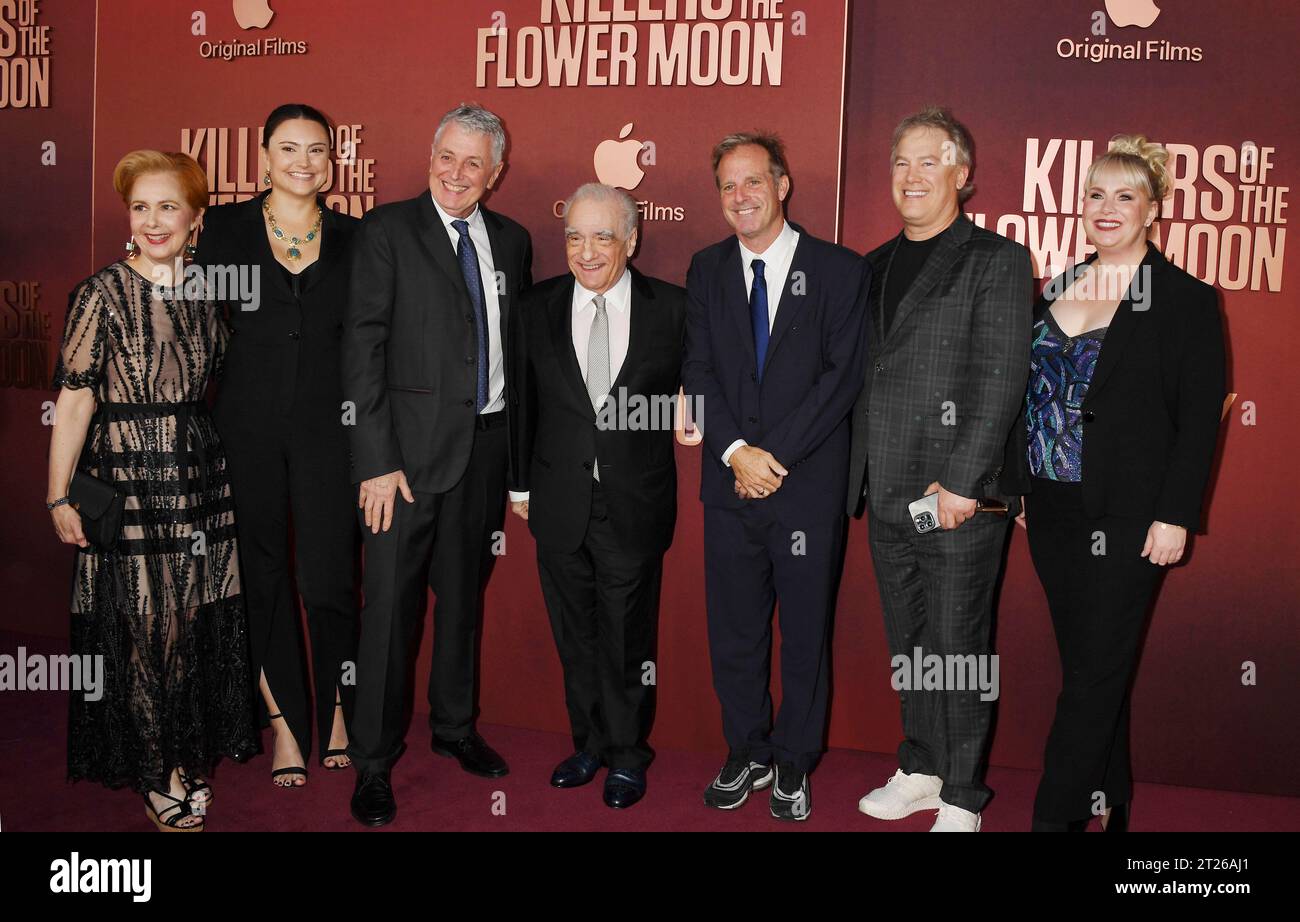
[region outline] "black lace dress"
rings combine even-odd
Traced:
[[[218,313],[208,301],[156,295],[152,283],[122,261],[81,282],[71,297],[54,386],[96,389],[97,406],[79,468],[103,479],[111,479],[127,494],[122,533],[113,550],[78,549],[71,601],[71,653],[103,657],[102,697],[92,702],[79,692],[70,696],[68,776],[141,791],[164,790],[173,767],[205,775],[222,755],[243,759],[255,751],[245,617],[241,593],[233,507],[221,444],[202,399],[210,375],[218,370],[227,332]]]

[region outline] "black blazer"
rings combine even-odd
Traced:
[[[758,381],[750,311],[738,241],[734,236],[694,254],[688,273],[687,354],[682,373],[687,394],[702,401],[703,458],[701,462],[701,500],[707,505],[737,509],[746,502],[764,502],[787,519],[809,516],[828,522],[842,514],[841,486],[847,479],[849,439],[848,416],[861,385],[867,328],[865,300],[871,273],[862,258],[848,249],[814,237],[792,223],[800,235],[770,337],[761,386]],[[768,451],[790,472],[780,490],[763,500],[740,500],[734,493],[734,474],[722,461],[722,455],[737,438]]]
[[[1218,437],[1223,401],[1226,395],[1224,333],[1216,290],[1170,263],[1151,243],[1139,271],[1150,271],[1150,288],[1144,311],[1129,298],[1121,302],[1106,333],[1083,405],[1083,499],[1088,516],[1114,515],[1177,524],[1194,531],[1200,527],[1202,502]],[[1023,401],[1014,454],[1009,460],[1005,487],[1020,493],[1032,493],[1033,478],[1028,474],[1026,420]],[[1035,307],[1035,319],[1041,318],[1052,302],[1051,294],[1065,291],[1079,269],[1076,264],[1048,285]]]
[[[330,209],[321,199],[322,230],[320,255],[308,274],[300,297],[295,297],[267,239],[262,206],[266,193],[245,201],[213,207],[205,213],[194,264],[209,267],[252,268],[256,273],[257,302],[243,304],[235,287],[227,287],[226,297],[219,299],[231,329],[214,411],[222,430],[257,428],[260,421],[291,415],[296,423],[327,431],[342,443],[342,393],[339,385],[340,343],[350,272],[349,250],[360,220]]]
[[[681,374],[686,306],[684,288],[643,275],[631,267],[631,322],[627,355],[610,390],[630,424],[619,429],[598,426],[571,338],[574,277],[568,274],[541,282],[520,303],[520,334],[516,351],[518,370],[512,405],[519,421],[513,491],[529,491],[529,526],[538,543],[561,553],[578,549],[588,528],[592,494],[592,459],[597,457],[609,516],[628,552],[649,555],[664,552],[671,543],[676,517],[676,477],[672,423]],[[637,425],[636,406],[643,405],[647,426]]]
[[[852,418],[852,450],[845,508],[852,515],[861,504],[865,483],[873,515],[892,524],[909,524],[908,504],[922,496],[930,483],[937,481],[960,497],[983,498],[995,495],[1017,412],[1024,399],[1032,321],[1033,275],[1030,255],[1022,245],[975,225],[962,214],[944,233],[900,303],[890,331],[882,330],[882,301],[890,267],[901,233],[866,256],[873,271],[869,303],[873,325],[866,370]]]
[[[342,382],[345,399],[356,402],[356,424],[349,428],[353,483],[402,469],[412,490],[437,493],[447,491],[459,481],[469,461],[475,425],[477,342],[474,311],[454,250],[427,188],[414,198],[377,207],[365,216],[354,245],[350,300],[344,325]],[[512,220],[481,207],[491,247],[493,264],[499,275],[502,343],[508,405],[515,302],[531,282],[531,242],[527,231]]]

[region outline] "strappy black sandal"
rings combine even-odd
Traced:
[[[273,783],[275,778],[286,775],[300,775],[307,779],[309,773],[305,767],[297,766],[291,766],[286,768],[276,769],[271,772]],[[270,720],[279,719],[283,719],[282,713],[277,713],[268,716]],[[277,787],[290,788],[303,787],[292,783],[284,785],[276,785]]]
[[[325,770],[333,772],[342,771],[352,768],[351,764],[343,764],[325,765],[325,759],[332,757],[337,758],[347,756],[346,748],[341,749],[327,749],[321,754],[320,763]],[[336,709],[342,708],[342,702],[336,702]]]
[[[188,800],[173,797],[167,793],[155,791],[151,792],[171,802],[171,805],[164,807],[161,814],[155,809],[149,793],[143,795],[147,810],[147,815],[161,832],[198,832],[204,829],[204,820],[201,815],[194,813]],[[185,818],[192,815],[199,816],[199,822],[191,825],[179,825]]]
[[[206,810],[212,804],[215,795],[212,788],[205,780],[188,775],[184,769],[178,768],[179,779],[187,794],[186,799],[197,809],[192,812],[200,813]]]

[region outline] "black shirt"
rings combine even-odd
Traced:
[[[889,265],[883,300],[882,331],[887,336],[899,305],[945,231],[924,240],[912,241],[905,236],[901,238]]]

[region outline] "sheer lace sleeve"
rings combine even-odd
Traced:
[[[209,305],[209,326],[212,357],[210,376],[210,381],[219,381],[224,371],[225,354],[228,348],[231,334],[231,328],[226,318],[224,306],[221,302],[211,301]]]
[[[53,380],[54,388],[65,387],[70,389],[97,388],[102,379],[109,349],[108,325],[105,315],[108,307],[104,293],[93,279],[86,279],[71,293],[62,344]]]

